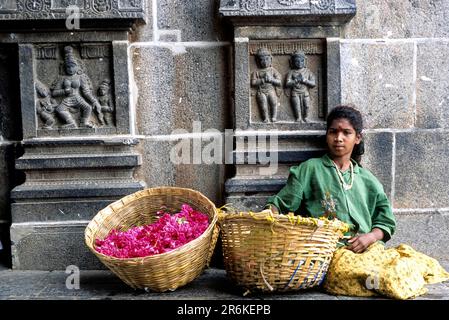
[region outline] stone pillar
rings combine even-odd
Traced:
[[[138,141],[134,136],[133,112],[130,103],[128,52],[128,36],[134,22],[145,21],[145,2],[124,0],[116,2],[106,0],[74,1],[75,8],[67,8],[67,3],[62,1],[36,1],[34,6],[18,6],[15,0],[6,0],[7,6],[0,7],[0,27],[15,32],[0,37],[17,48],[20,104],[16,109],[21,112],[22,134],[20,143],[23,154],[15,161],[15,169],[25,173],[26,180],[11,191],[11,233],[12,269],[53,270],[75,265],[82,269],[93,269],[104,268],[87,249],[84,243],[84,228],[96,213],[111,202],[145,187],[145,183],[134,178],[134,171],[142,162],[140,153],[136,149]],[[52,32],[43,32],[49,28]]]
[[[336,0],[316,1],[303,0],[291,1],[235,1],[221,0],[220,5],[220,14],[232,24],[234,31],[234,112],[235,146],[234,150],[235,176],[226,181],[227,202],[243,209],[257,210],[262,208],[268,196],[280,190],[285,183],[290,165],[325,154],[325,120],[329,110],[341,102],[340,63],[340,45],[341,27],[355,15],[356,9],[355,1],[340,1]]]

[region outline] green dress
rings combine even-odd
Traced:
[[[355,161],[351,159],[354,169],[353,185],[351,189],[344,190],[332,160],[327,154],[322,157],[311,159],[291,168],[286,186],[275,195],[268,199],[267,206],[271,204],[277,207],[281,213],[293,212],[303,216],[320,217],[326,214],[325,205],[333,202],[337,218],[354,226],[357,233],[368,233],[374,228],[378,228],[384,231],[384,242],[389,240],[395,231],[396,223],[390,204],[382,185],[374,175],[368,170],[359,166]],[[351,170],[347,170],[342,174],[347,184],[350,180]]]

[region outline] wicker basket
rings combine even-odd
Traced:
[[[300,216],[274,214],[269,211],[263,211],[258,213],[244,212],[225,213],[219,209],[219,221],[222,240],[224,263],[227,274],[237,285],[251,291],[272,292],[276,291],[283,292],[308,288],[319,285],[323,280],[339,240],[348,229],[348,225],[336,219],[332,220],[300,217]]]
[[[218,235],[217,214],[215,206],[209,199],[199,192],[190,189],[171,187],[161,187],[143,190],[125,197],[111,204],[99,212],[88,225],[85,231],[85,241],[89,249],[113,272],[127,284],[133,288],[148,289],[159,292],[171,291],[190,282],[202,273],[209,263],[212,256]],[[169,252],[140,258],[132,258],[122,259],[104,255],[94,249],[95,239],[104,239],[112,229],[126,230],[135,226],[149,224],[156,220],[156,213],[164,205],[169,212],[179,210],[185,202],[193,208],[209,215],[209,226],[201,236],[190,242]]]

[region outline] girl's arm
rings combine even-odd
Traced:
[[[299,178],[300,172],[299,166],[295,166],[290,168],[290,173],[286,184],[277,194],[273,196],[268,199],[266,207],[268,208],[270,205],[278,210],[278,212],[286,214],[290,212],[296,212],[299,208],[302,201],[303,187]]]

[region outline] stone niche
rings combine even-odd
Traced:
[[[341,98],[339,41],[342,34],[342,26],[353,18],[356,12],[356,0],[221,0],[219,12],[226,22],[231,25],[234,31],[233,82],[234,90],[234,117],[235,147],[233,153],[235,175],[227,180],[225,186],[227,197],[226,202],[242,209],[258,210],[263,206],[268,196],[276,193],[285,185],[289,167],[312,157],[320,156],[326,152],[325,139],[326,116],[331,109],[340,104]],[[267,163],[266,158],[270,157],[277,164]]]
[[[24,126],[24,138],[89,135],[128,134],[130,129],[130,119],[128,103],[127,54],[127,44],[119,42],[83,42],[73,43],[57,42],[43,44],[37,43],[19,44],[20,63],[22,110]]]
[[[259,40],[250,41],[248,48],[249,54],[250,92],[251,97],[248,118],[239,118],[240,124],[249,123],[252,128],[276,127],[280,126],[295,129],[304,129],[321,128],[327,107],[327,101],[323,100],[326,87],[326,62],[325,55],[326,46],[324,41],[320,39],[294,40],[273,40],[269,41]],[[257,63],[258,53],[263,52],[271,55],[272,67],[279,76],[280,84],[274,87],[274,95],[268,95],[267,99],[275,99],[277,104],[276,111],[267,100],[266,116],[258,100],[258,91],[263,91],[260,85],[253,84],[254,79],[263,78],[263,73]],[[294,81],[296,70],[291,66],[292,54],[303,52],[307,65],[310,87],[304,84],[288,87],[288,83]],[[300,95],[306,92],[309,98],[307,114],[301,114],[300,105]]]
[[[15,169],[25,173],[25,181],[11,190],[11,221],[10,234],[13,269],[53,270],[75,265],[82,269],[97,269],[103,267],[84,244],[84,228],[97,212],[112,202],[145,187],[145,182],[134,179],[134,171],[142,162],[141,155],[137,150],[139,140],[133,137],[132,111],[130,105],[128,39],[134,23],[146,20],[146,1],[136,0],[0,0],[0,41],[15,49],[9,51],[16,53],[18,86],[16,91],[7,92],[7,101],[17,101],[20,105],[15,106],[16,113],[20,113],[21,129],[17,154],[22,154],[15,161]],[[80,28],[68,29],[68,6],[77,6]]]

